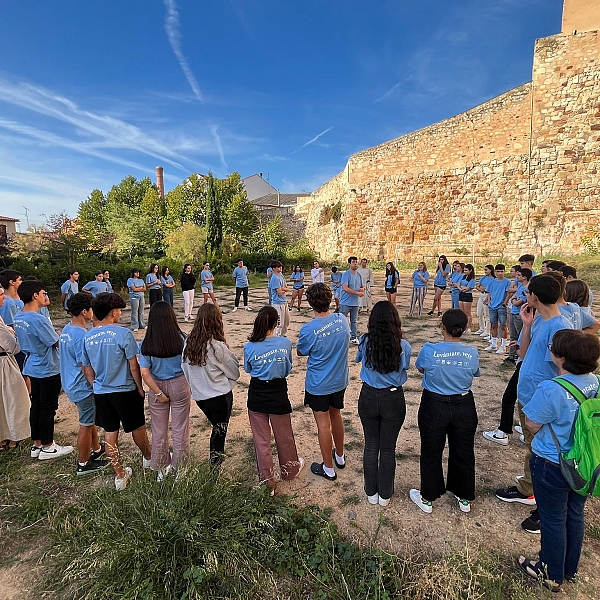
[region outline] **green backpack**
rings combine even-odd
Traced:
[[[596,497],[600,496],[600,377],[598,377],[599,387],[595,397],[587,398],[582,391],[569,381],[561,377],[556,377],[552,380],[569,392],[580,404],[575,423],[574,442],[571,449],[566,455],[562,453],[558,440],[551,426],[550,430],[558,451],[561,471],[566,481],[573,490],[582,495]]]

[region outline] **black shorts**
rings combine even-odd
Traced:
[[[103,429],[107,432],[115,432],[119,430],[121,423],[125,432],[129,433],[145,425],[144,402],[145,396],[141,396],[136,388],[131,391],[102,394],[94,394],[96,405],[96,411],[95,424]]]
[[[340,410],[344,408],[344,400],[345,388],[341,390],[330,394],[322,395],[315,395],[305,390],[305,396],[304,405],[310,407],[315,412],[327,412],[330,407],[335,408]]]
[[[442,286],[436,285],[434,283],[434,288],[437,288],[441,290],[445,290],[446,288],[446,286]]]
[[[390,288],[386,287],[385,288],[385,292],[388,293],[393,294],[397,293],[397,287]]]
[[[471,293],[459,291],[459,301],[464,302],[473,302],[473,294]]]

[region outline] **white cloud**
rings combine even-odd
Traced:
[[[167,11],[165,19],[165,28],[170,44],[184,74],[195,96],[199,100],[204,100],[199,86],[189,66],[186,58],[183,53],[182,49],[179,16],[175,0],[164,0],[164,4]]]

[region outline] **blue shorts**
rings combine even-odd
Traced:
[[[333,295],[334,299],[340,299],[341,297],[341,288],[334,288],[333,291]]]
[[[96,406],[94,396],[93,394],[87,398],[76,403],[79,415],[79,425],[84,426],[91,426],[95,424]]]
[[[496,324],[505,325],[507,322],[507,308],[502,306],[498,308],[489,308],[489,315],[491,324]]]

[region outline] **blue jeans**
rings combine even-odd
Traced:
[[[562,584],[565,577],[573,577],[577,572],[584,536],[584,506],[587,498],[578,494],[569,487],[562,474],[558,465],[532,453],[530,461],[534,492],[540,517],[541,539],[540,561],[547,569],[548,578]]]
[[[359,306],[340,305],[339,312],[345,316],[350,315],[350,319],[351,339],[357,338],[357,321],[359,309]]]
[[[173,299],[173,288],[164,288],[162,292],[162,299],[173,307],[174,306]]]
[[[505,325],[507,321],[507,311],[506,307],[493,308],[489,307],[490,323],[495,324]]]
[[[131,328],[134,329],[144,328],[146,327],[143,316],[143,313],[145,305],[145,299],[143,295],[140,297],[130,297],[131,311]]]
[[[363,383],[358,402],[358,411],[363,428],[365,441],[363,460],[364,488],[367,495],[371,496],[377,493],[384,499],[390,498],[394,491],[394,484],[396,465],[396,442],[406,414],[406,405],[402,387],[398,387],[392,392],[390,388],[378,389]]]
[[[456,289],[457,288],[452,288],[451,291],[451,296],[452,308],[454,309],[458,309],[459,307],[459,298],[460,290]]]

